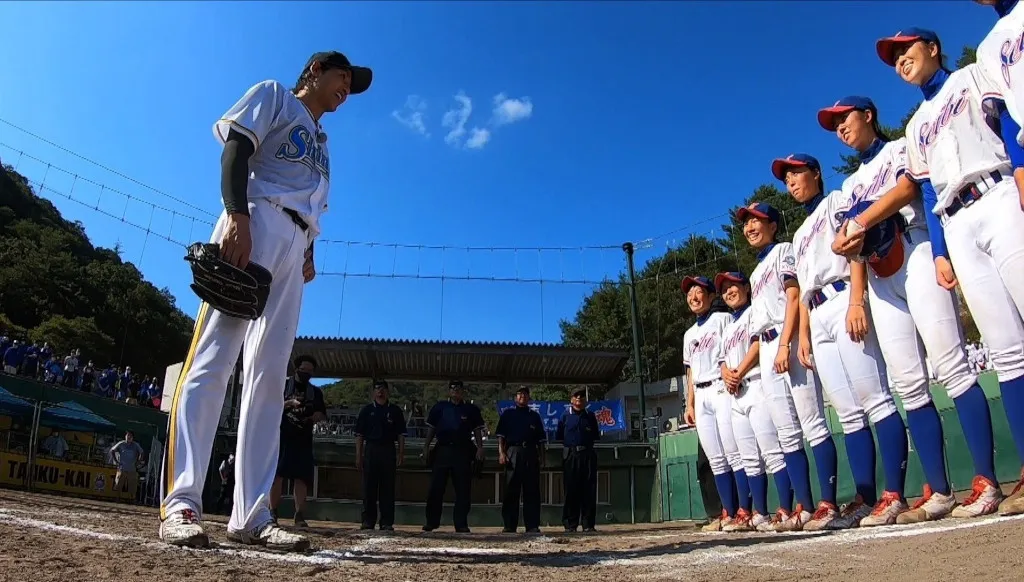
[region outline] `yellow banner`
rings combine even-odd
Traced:
[[[118,493],[113,490],[116,468],[72,463],[37,457],[33,473],[33,485],[34,489],[58,491],[85,496],[112,498],[118,497]],[[0,483],[22,486],[28,469],[27,456],[3,452],[0,455]]]

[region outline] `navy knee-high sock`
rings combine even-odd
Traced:
[[[738,509],[738,503],[736,486],[736,482],[732,472],[728,472],[714,475],[715,483],[724,509],[729,517],[735,517]]]
[[[907,411],[907,424],[920,459],[927,482],[933,491],[945,495],[950,495],[950,486],[948,480],[944,455],[944,444],[942,427],[940,419],[934,403],[930,402],[917,410]]]
[[[744,509],[749,513],[752,509],[751,488],[747,475],[744,469],[732,472],[736,483],[736,488],[738,500],[738,507]]]
[[[767,474],[762,473],[758,475],[748,477],[753,508],[755,510],[762,515],[769,516],[768,505],[768,479]]]
[[[804,449],[802,448],[784,455],[787,470],[778,473],[787,473],[796,497],[796,502],[802,505],[805,510],[813,512],[814,505],[810,480],[810,473],[809,462]],[[780,492],[780,501],[782,497],[781,486],[779,486]],[[788,508],[790,512],[794,508]]]
[[[1011,380],[1000,382],[1001,394],[1004,407],[1009,423],[1011,433],[1022,465],[1024,465],[1024,376]]]
[[[837,492],[838,454],[833,439],[830,434],[828,438],[812,448],[812,454],[814,455],[821,494],[821,500],[836,505]],[[805,509],[814,512],[809,507]]]
[[[772,475],[773,479],[775,483],[779,500],[779,506],[788,513],[793,511],[793,502],[794,494],[791,479],[788,467],[778,471]],[[808,492],[810,487],[808,474],[807,480]],[[806,463],[806,456],[804,456],[805,461]]]
[[[976,474],[984,477],[994,484],[998,482],[996,478],[994,467],[994,440],[990,409],[983,389],[979,384],[975,384],[953,401],[955,405],[968,448],[971,454]]]
[[[898,493],[902,499],[905,493],[906,470],[909,451],[908,450],[907,429],[902,417],[897,413],[893,413],[875,424],[882,460],[885,479],[885,490]]]
[[[865,504],[874,505],[877,500],[875,477],[875,449],[873,436],[870,428],[866,427],[845,435],[845,442],[857,494],[861,496]]]

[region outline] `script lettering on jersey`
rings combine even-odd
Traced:
[[[1003,79],[1007,87],[1011,87],[1011,83],[1010,68],[1019,62],[1024,54],[1024,30],[1015,38],[1008,39],[1001,45],[1000,56],[1000,68]]]
[[[325,178],[330,179],[329,158],[325,149],[317,140],[315,134],[310,132],[306,127],[299,125],[289,132],[287,141],[280,146],[276,154],[277,159],[300,163],[322,174]]]
[[[755,283],[752,290],[752,295],[756,297],[765,289],[769,282],[776,278],[777,274],[774,269],[768,268]]]
[[[727,354],[739,346],[745,346],[750,343],[748,331],[745,326],[737,326],[737,327],[730,336],[726,338],[723,352]]]
[[[918,142],[920,153],[925,157],[927,148],[932,144],[942,129],[950,125],[953,119],[961,114],[966,110],[969,103],[969,88],[964,88],[957,94],[951,95],[941,108],[933,121],[923,123],[919,131]]]
[[[797,248],[797,256],[801,257],[805,254],[814,238],[823,231],[827,222],[827,216],[823,215],[814,222],[810,232],[801,240],[799,245]]]
[[[697,354],[708,350],[714,347],[717,342],[716,332],[709,332],[694,342],[692,354]]]
[[[888,183],[893,175],[892,162],[890,159],[876,174],[870,183],[863,183],[859,184],[853,188],[851,195],[853,203],[871,199],[879,193],[884,185]]]

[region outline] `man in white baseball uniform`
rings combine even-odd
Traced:
[[[281,530],[273,520],[268,503],[278,457],[280,421],[283,408],[281,390],[296,333],[304,283],[313,279],[313,241],[320,231],[320,216],[326,211],[330,181],[330,159],[320,117],[341,107],[349,95],[367,91],[372,79],[371,69],[354,66],[339,52],[323,52],[311,56],[293,90],[271,79],[255,85],[214,124],[214,134],[222,144],[222,196],[225,208],[210,240],[220,244],[221,258],[241,269],[252,262],[269,270],[273,278],[263,314],[253,321],[232,317],[201,304],[192,341],[173,395],[163,473],[160,536],[165,543],[205,548],[210,541],[201,523],[202,493],[228,380],[243,346],[243,384],[235,465],[236,477],[232,513],[226,528],[228,541],[283,550],[304,550],[310,546],[307,538]]]

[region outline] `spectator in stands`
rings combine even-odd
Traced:
[[[59,431],[55,430],[44,440],[42,447],[47,453],[47,454],[53,457],[63,459],[69,449],[69,447],[66,441]]]
[[[118,399],[123,402],[128,396],[131,382],[132,371],[130,366],[126,366],[123,370],[119,372],[118,382],[118,386],[124,396]]]
[[[42,348],[40,350],[40,361],[43,362],[49,361],[52,356],[53,358],[53,349],[48,343],[44,341]]]
[[[127,492],[130,502],[134,503],[138,491],[139,477],[138,472],[144,460],[144,452],[140,444],[134,441],[134,432],[129,430],[125,434],[125,438],[113,446],[110,450],[111,457],[118,468],[114,482],[115,491]]]
[[[45,381],[51,383],[61,383],[63,376],[63,368],[59,356],[53,354],[46,364],[45,375]]]
[[[36,341],[35,343],[27,348],[24,360],[22,364],[21,373],[26,376],[30,377],[34,379],[38,377],[40,361],[39,360],[39,353],[40,347]]]
[[[14,375],[17,374],[22,362],[22,357],[20,349],[20,344],[18,340],[14,340],[11,345],[11,346],[6,349],[3,356],[4,371],[8,374]]]
[[[70,352],[64,360],[64,370],[63,384],[65,387],[72,388],[77,388],[77,383],[79,362],[78,360],[79,350],[75,349]]]
[[[81,383],[81,390],[88,393],[93,390],[96,377],[93,361],[90,360],[82,370]]]
[[[2,330],[0,333],[0,357],[2,357],[11,343],[11,339],[6,330]]]
[[[106,369],[101,372],[98,383],[100,388],[99,393],[104,396],[109,397],[113,396],[115,392],[117,380],[117,373],[113,364],[111,364]]]

